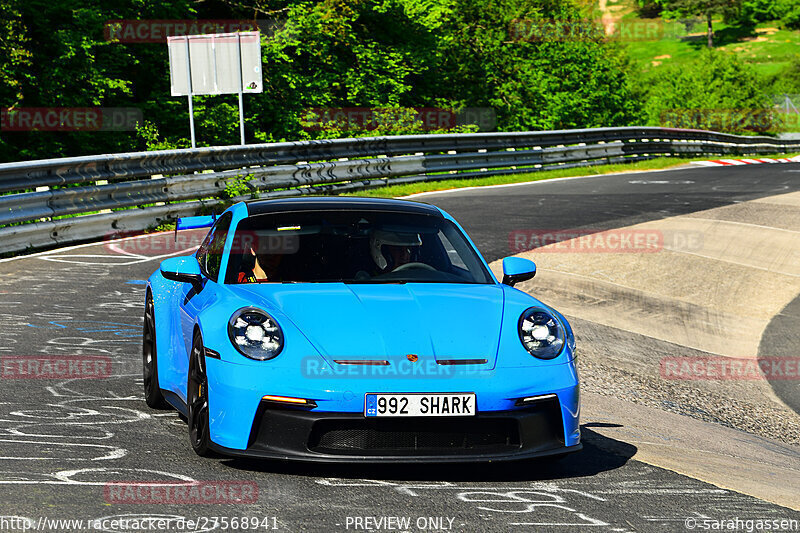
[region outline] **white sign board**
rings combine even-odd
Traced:
[[[171,96],[230,94],[240,93],[261,93],[263,89],[259,31],[233,33],[179,36],[167,37],[170,68]],[[187,71],[187,67],[191,73],[191,88]]]

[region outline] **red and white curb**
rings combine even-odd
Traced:
[[[800,156],[796,156],[791,158],[779,158],[741,159],[725,159],[705,161],[695,161],[693,164],[704,166],[732,166],[769,163],[783,163],[800,162]]]

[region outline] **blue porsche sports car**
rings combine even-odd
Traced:
[[[435,206],[410,201],[355,198],[269,199],[236,204],[218,216],[181,218],[179,228],[211,227],[195,256],[167,258],[147,282],[143,343],[143,372],[146,403],[153,408],[172,406],[188,419],[190,443],[196,453],[324,461],[481,461],[562,455],[580,449],[579,390],[573,333],[563,315],[512,285],[534,277],[536,266],[529,260],[511,257],[503,260],[504,277],[500,283],[456,220]]]

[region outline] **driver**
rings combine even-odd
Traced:
[[[382,273],[392,272],[401,266],[412,262],[415,255],[422,243],[418,233],[408,233],[394,232],[382,230],[375,230],[372,234],[370,240],[370,250],[372,258]]]
[[[238,283],[251,283],[275,281],[277,276],[282,257],[280,254],[257,254],[251,246],[243,256],[241,269],[238,276]]]

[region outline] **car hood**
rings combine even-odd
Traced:
[[[436,284],[424,283],[392,284],[363,284],[321,283],[317,284],[258,284],[233,286],[235,291],[253,305],[262,304],[266,311],[276,307],[302,332],[330,364],[343,360],[386,360],[393,362],[407,360],[407,355],[414,354],[421,360],[434,358],[438,361],[456,359],[486,359],[484,367],[493,368],[497,357],[503,312],[504,292],[499,285]]]

